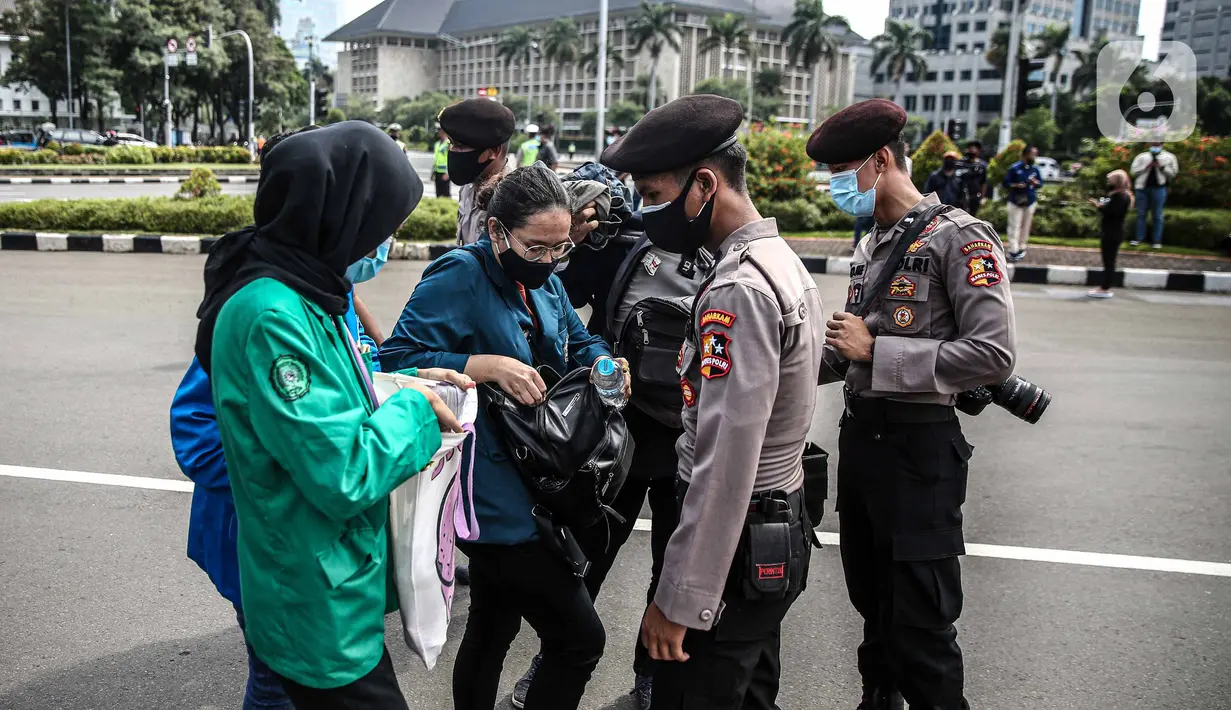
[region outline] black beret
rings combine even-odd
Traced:
[[[614,170],[639,175],[650,175],[671,171],[694,163],[732,144],[743,119],[743,108],[739,102],[715,95],[691,95],[679,98],[649,112],[623,136],[603,151],[600,163]]]
[[[472,98],[447,107],[439,114],[438,121],[441,127],[452,141],[473,149],[481,150],[500,146],[509,140],[515,131],[515,117],[512,111],[499,102],[485,98]]]
[[[824,121],[813,134],[807,143],[807,154],[815,161],[828,164],[843,163],[866,158],[898,137],[907,121],[907,114],[904,109],[893,102],[883,99],[871,99],[848,106]]]

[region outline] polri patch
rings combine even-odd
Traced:
[[[974,251],[984,251],[993,252],[993,246],[990,242],[983,240],[977,240],[968,243],[961,248],[962,255],[968,255]]]
[[[712,309],[704,312],[701,317],[700,322],[700,327],[704,328],[706,326],[712,324],[720,325],[726,328],[730,328],[736,319],[736,315],[722,310]]]
[[[899,275],[890,282],[889,289],[889,293],[890,297],[901,298],[915,298],[917,290],[917,282],[904,275]]]
[[[691,384],[686,378],[682,378],[680,383],[684,405],[688,407],[693,407],[696,403],[696,394],[695,390]]]
[[[893,313],[893,321],[896,326],[900,328],[907,328],[914,322],[915,315],[911,307],[903,305],[896,308]]]
[[[662,263],[661,259],[651,252],[646,254],[642,261],[643,266],[649,276],[655,276],[657,271]]]
[[[308,364],[300,357],[288,354],[277,357],[271,366],[270,375],[271,384],[280,398],[287,402],[293,402],[303,397],[310,391],[311,383],[311,374]]]
[[[702,335],[701,375],[707,379],[714,379],[726,376],[732,369],[730,347],[732,340],[725,332],[710,332]]]
[[[998,265],[993,255],[975,255],[970,258],[968,262],[969,273],[968,278],[969,285],[980,287],[990,287],[999,284],[1002,278]]]

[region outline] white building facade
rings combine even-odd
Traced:
[[[342,42],[337,77],[338,104],[359,100],[380,105],[391,99],[434,89],[465,98],[493,87],[501,92],[531,97],[534,105],[550,104],[559,111],[563,130],[580,130],[582,114],[594,110],[597,88],[594,74],[576,65],[557,67],[536,54],[526,66],[508,65],[496,55],[499,36],[515,25],[541,30],[560,15],[574,18],[587,51],[596,44],[598,19],[592,3],[575,0],[535,0],[513,3],[490,0],[388,0],[326,38]],[[703,0],[676,4],[676,21],[682,29],[679,52],[667,46],[659,58],[656,71],[658,90],[670,100],[693,92],[698,83],[709,78],[730,78],[746,84],[750,62],[746,51],[699,53],[698,48],[709,33],[707,19],[728,12],[746,15],[754,39],[752,71],[775,68],[783,72],[781,122],[806,123],[813,100],[821,116],[872,95],[869,47],[864,39],[850,32],[846,37],[846,46],[832,68],[823,67],[814,87],[812,70],[792,63],[780,34],[789,17],[758,11],[741,0]],[[649,52],[634,53],[628,26],[640,10],[633,0],[611,0],[607,43],[627,61],[623,67],[608,63],[607,105],[626,100],[637,90],[636,77],[651,73]]]
[[[1231,76],[1231,4],[1223,0],[1167,0],[1160,39],[1164,41],[1177,41],[1186,44],[1191,48],[1196,59],[1197,76],[1210,76],[1223,78]]]

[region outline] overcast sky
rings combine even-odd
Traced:
[[[864,36],[870,38],[880,33],[888,13],[889,0],[826,0],[826,10],[832,14],[845,16],[851,23],[854,30]],[[1159,36],[1164,12],[1164,0],[1141,0],[1141,9],[1139,19],[1139,27],[1145,36],[1145,56],[1152,58],[1156,56]],[[341,24],[345,24],[380,2],[380,0],[339,0],[339,19]]]

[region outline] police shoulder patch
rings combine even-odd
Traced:
[[[287,402],[292,402],[304,397],[311,389],[311,373],[308,364],[300,357],[288,354],[277,357],[271,365],[270,376],[271,385],[280,398]]]
[[[693,407],[696,403],[696,394],[695,390],[691,384],[686,378],[681,378],[680,385],[684,404],[688,407]]]
[[[701,345],[701,375],[708,380],[724,377],[731,371],[733,363],[731,358],[730,347],[733,339],[726,333],[718,331],[703,334]]]
[[[961,249],[962,255],[968,255],[972,252],[981,250],[991,252],[993,251],[993,245],[989,242],[985,240],[977,240],[965,244]]]
[[[978,287],[990,287],[999,284],[1003,278],[994,255],[987,255],[974,255],[968,261],[968,281],[970,285]]]
[[[729,329],[736,320],[736,315],[723,310],[711,309],[704,312],[701,316],[700,323],[700,328],[712,324],[720,325]]]
[[[893,321],[896,326],[900,328],[904,328],[908,327],[913,323],[915,316],[913,309],[911,307],[903,305],[896,308],[893,313]]]

